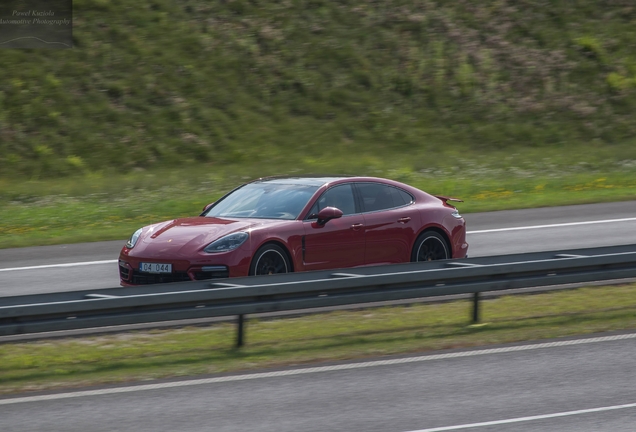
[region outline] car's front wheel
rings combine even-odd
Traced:
[[[442,235],[434,231],[425,231],[420,235],[415,243],[412,253],[411,261],[414,262],[439,260],[444,259],[448,259],[451,257],[448,245]]]
[[[273,244],[267,244],[258,249],[252,260],[249,273],[251,275],[267,275],[291,272],[291,266],[286,253],[280,246]]]

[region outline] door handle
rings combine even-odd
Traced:
[[[409,217],[403,217],[399,219],[398,218],[398,222],[403,224],[407,223],[412,219]]]
[[[363,224],[361,223],[358,223],[351,225],[351,229],[355,231],[360,230],[363,226]]]

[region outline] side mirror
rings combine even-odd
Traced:
[[[343,212],[339,209],[334,207],[327,207],[319,211],[317,218],[317,224],[322,225],[326,224],[330,220],[339,218],[343,216]]]
[[[202,210],[202,212],[200,216],[202,216],[216,203],[214,202],[207,204]]]

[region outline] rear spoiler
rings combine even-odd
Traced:
[[[456,198],[438,195],[433,195],[437,198],[441,200],[445,203],[448,201],[455,202],[463,202],[463,200]]]

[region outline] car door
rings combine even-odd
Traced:
[[[417,234],[417,229],[420,225],[420,219],[419,212],[411,205],[414,201],[413,197],[405,191],[396,187],[385,184],[373,182],[362,182],[355,185],[360,200],[360,204],[362,208],[365,228],[365,265],[410,262],[411,248]]]
[[[304,238],[302,239],[303,259],[304,270],[318,270],[359,266],[364,264],[364,219],[357,208],[352,185],[347,183],[335,186],[324,192],[311,209],[308,216],[304,222]],[[316,218],[311,216],[316,214],[325,207],[336,207],[344,213],[340,218],[330,220],[324,224],[318,224]]]

